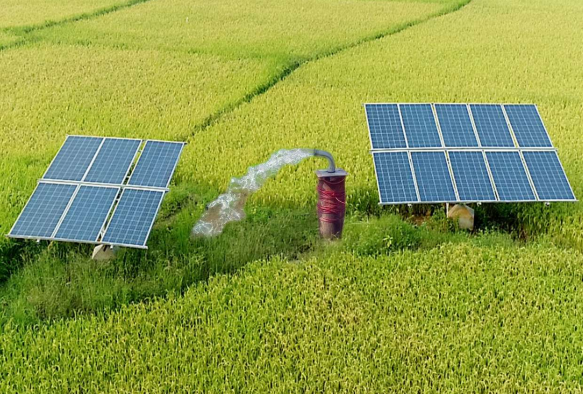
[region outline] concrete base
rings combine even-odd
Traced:
[[[116,250],[115,248],[108,245],[99,245],[94,248],[94,250],[92,254],[92,259],[94,260],[101,261],[105,261],[114,259],[116,256]]]
[[[474,228],[474,210],[466,205],[461,204],[457,204],[450,208],[447,217],[458,222],[459,228],[472,231]]]

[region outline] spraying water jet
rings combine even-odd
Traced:
[[[260,189],[269,178],[276,175],[283,166],[297,164],[309,157],[325,157],[329,163],[328,170],[318,170],[317,175],[319,179],[318,188],[318,215],[320,223],[320,234],[326,239],[340,238],[344,221],[345,207],[345,198],[344,181],[347,174],[344,170],[336,168],[332,155],[328,152],[315,149],[283,149],[276,152],[265,162],[248,168],[247,173],[239,178],[232,178],[226,192],[207,205],[207,210],[193,228],[191,233],[191,237],[209,237],[221,234],[227,223],[234,221],[239,221],[245,218],[244,206],[249,195]]]

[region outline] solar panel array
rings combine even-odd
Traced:
[[[381,204],[465,202],[577,201],[537,109],[536,105],[506,104],[365,104],[366,113]]]
[[[8,235],[14,238],[53,240],[106,244],[140,248],[146,248],[146,242],[184,146],[183,142],[145,141],[136,139],[69,136],[52,162]],[[132,166],[139,155],[132,172]]]

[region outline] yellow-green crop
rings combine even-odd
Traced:
[[[189,141],[151,237],[148,252],[123,250],[113,262],[91,262],[89,245],[0,241],[0,392],[583,392],[581,357],[583,210],[579,204],[499,204],[477,209],[477,233],[456,232],[440,207],[433,207],[433,217],[386,214],[397,210],[379,208],[363,108],[363,102],[536,102],[578,197],[583,198],[582,90],[583,3],[578,0],[417,0],[405,2],[378,0],[226,0],[156,0],[122,3],[86,3],[72,14],[61,0],[44,1],[47,13],[33,11],[12,28],[0,23],[0,233],[5,234],[67,134],[114,135]],[[275,149],[312,147],[330,150],[348,174],[348,214],[344,240],[330,245],[318,240],[313,170],[326,164],[315,159],[287,169],[250,200],[247,220],[228,226],[221,238],[188,240],[189,229],[209,202],[249,166],[268,158]]]

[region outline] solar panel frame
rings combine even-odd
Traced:
[[[538,107],[534,104],[503,104],[502,107],[506,115],[511,131],[513,134],[518,147],[527,149],[530,148],[552,148],[553,146],[550,136],[539,112]],[[537,138],[533,134],[532,130],[526,131],[518,131],[518,129],[523,126],[518,122],[513,122],[508,111],[510,109],[522,108],[521,107],[525,109],[530,107],[534,109],[542,130],[538,130],[539,134],[538,138],[543,138],[544,140],[542,144],[531,143],[527,140],[533,140]]]
[[[474,126],[480,140],[480,146],[487,149],[494,148],[498,148],[502,149],[507,148],[516,148],[517,146],[515,137],[512,132],[506,113],[502,104],[495,104],[473,103],[468,105],[470,114],[472,118]],[[485,108],[494,109],[499,109],[504,120],[502,124],[508,132],[508,135],[499,133],[499,135],[493,134],[491,133],[491,129],[479,127],[479,123],[483,121],[476,116],[477,109],[487,109]],[[493,144],[483,140],[488,139],[496,140]],[[511,140],[503,141],[499,140],[501,136],[505,136],[504,140],[508,138]],[[488,124],[491,125],[492,118],[488,118]]]
[[[523,157],[525,166],[527,169],[531,178],[533,187],[536,191],[539,201],[550,202],[576,202],[578,201],[563,166],[558,154],[555,150],[534,150],[526,149],[521,152]],[[553,154],[556,161],[554,164],[558,164],[559,174],[554,174],[555,176],[558,175],[564,177],[563,181],[567,184],[562,186],[568,186],[568,190],[572,196],[572,198],[558,198],[556,197],[548,199],[544,198],[539,194],[541,194],[539,190],[543,190],[537,186],[537,183],[531,171],[531,167],[533,163],[529,163],[527,156],[532,153],[533,154],[543,154],[548,153]]]
[[[448,159],[446,153],[444,149],[440,150],[418,151],[410,152],[410,156],[413,167],[413,173],[415,181],[418,186],[419,195],[419,199],[418,203],[423,204],[430,204],[452,202],[459,202],[459,196],[457,195],[452,174],[451,168],[448,163]],[[412,156],[415,155],[421,158],[421,155],[429,154],[434,155],[437,157],[440,153],[444,160],[445,168],[449,177],[450,184],[447,186],[451,186],[451,192],[453,192],[453,199],[438,199],[436,200],[432,199],[428,199],[424,200],[422,196],[422,190],[420,184],[420,178],[417,172],[417,168],[415,158]]]
[[[498,200],[495,186],[493,183],[492,175],[487,160],[483,151],[479,150],[449,150],[447,153],[452,170],[452,175],[458,191],[458,201],[468,203],[497,202]],[[482,158],[478,165],[481,163],[484,165],[483,169],[486,173],[478,175],[486,175],[488,181],[487,185],[492,194],[492,199],[485,198],[483,199],[475,198],[473,199],[461,198],[460,187],[461,186],[462,191],[466,189],[464,177],[458,170],[456,173],[456,169],[460,169],[454,164],[457,164],[457,160],[452,160],[452,156],[455,158],[458,154],[461,156],[466,156],[473,153]],[[469,168],[467,167],[462,167],[462,169]]]
[[[89,136],[77,135],[67,135],[63,143],[55,156],[51,161],[47,169],[42,176],[41,180],[49,181],[72,182],[80,182],[84,179],[92,165],[100,150],[106,138],[104,137]],[[96,150],[93,154],[91,159],[88,164],[80,179],[75,179],[60,177],[50,177],[49,174],[54,165],[56,165],[59,159],[59,155],[62,153],[68,142],[74,139],[100,140],[100,143]]]
[[[380,205],[399,204],[435,203],[456,202],[468,203],[495,202],[526,202],[543,201],[547,202],[556,201],[578,201],[576,200],[545,200],[539,199],[538,192],[523,154],[523,151],[548,151],[557,152],[553,146],[529,147],[520,147],[505,108],[508,105],[524,105],[522,104],[492,104],[476,103],[454,104],[455,105],[465,105],[469,116],[475,138],[479,146],[446,146],[437,111],[438,105],[447,105],[452,103],[431,103],[432,108],[438,132],[442,142],[442,147],[410,147],[408,143],[408,136],[406,128],[402,125],[407,143],[407,147],[389,148],[376,148],[371,141],[371,152],[374,156],[379,153],[406,152],[410,160],[411,168],[414,179],[415,186],[418,190],[418,180],[412,162],[411,155],[416,152],[432,151],[437,152],[443,151],[445,153],[457,201],[447,201],[425,202],[417,201],[387,202],[380,201]],[[460,196],[449,153],[453,151],[476,151],[481,153],[485,163],[490,185],[494,192],[496,200],[464,201]],[[488,158],[488,152],[517,152],[519,156],[531,190],[536,200],[519,200],[501,199]],[[507,144],[512,139],[512,146],[491,146],[483,144],[475,122],[472,106],[492,106],[498,109],[497,121],[505,127],[504,138]],[[425,103],[366,103],[365,106],[384,104],[385,105],[396,105],[400,109],[401,105],[414,104],[427,104]],[[523,104],[533,106],[536,110],[547,136],[550,142],[550,137],[536,106],[532,104]],[[378,175],[378,169],[374,159],[375,173],[377,177],[377,187],[381,197]],[[561,169],[566,177],[563,166],[559,159]],[[504,122],[501,122],[500,114],[504,117]]]
[[[106,137],[103,142],[96,154],[93,160],[87,170],[81,182],[89,184],[117,185],[123,185],[123,183],[127,178],[129,174],[132,169],[132,165],[136,160],[138,154],[143,143],[143,140],[139,139],[126,138],[118,137]],[[86,179],[91,173],[97,160],[99,159],[103,147],[107,141],[114,141],[116,140],[129,141],[133,141],[137,142],[132,158],[128,165],[120,182],[114,182],[92,181]]]
[[[10,238],[28,239],[39,240],[51,240],[55,230],[59,225],[62,219],[63,215],[67,210],[72,200],[75,196],[79,186],[74,183],[57,182],[43,181],[39,181],[35,189],[27,201],[12,227],[6,236]],[[14,231],[17,226],[27,210],[27,209],[35,196],[36,192],[40,189],[41,185],[68,186],[75,187],[68,199],[66,204],[59,216],[59,218],[56,223],[51,232],[50,236],[27,235],[21,234],[14,234]]]
[[[99,238],[103,232],[105,226],[115,204],[121,188],[118,186],[102,185],[104,186],[86,185],[79,185],[67,208],[63,214],[59,223],[52,234],[51,240],[60,241],[81,243],[98,244]],[[58,237],[59,232],[61,229],[78,197],[79,197],[79,192],[84,188],[107,189],[117,190],[110,204],[105,216],[100,224],[98,232],[94,240],[81,239],[77,238]]]
[[[385,106],[390,106],[395,108],[398,116],[398,123],[400,126],[400,134],[396,137],[402,137],[404,146],[395,146],[395,148],[408,148],[408,142],[406,136],[404,132],[404,127],[401,113],[398,104],[394,103],[364,103],[365,112],[365,116],[367,123],[367,127],[369,131],[369,138],[371,149],[392,149],[394,148],[382,146],[375,147],[375,139],[373,138],[373,134],[376,135],[377,133],[373,133],[371,126],[370,118],[368,109],[371,108]],[[390,141],[385,145],[390,145]],[[394,142],[399,142],[401,141],[391,141]],[[399,145],[398,143],[394,145]]]
[[[410,153],[406,151],[399,152],[373,152],[373,162],[377,184],[377,190],[379,194],[380,201],[379,204],[382,205],[414,204],[420,203],[419,191],[415,176],[412,162]],[[414,187],[415,195],[416,199],[414,200],[392,202],[394,201],[382,201],[383,194],[381,191],[381,186],[378,174],[379,169],[375,157],[385,154],[404,154],[406,157],[410,172],[412,183]]]
[[[126,186],[134,188],[162,189],[167,191],[177,166],[183,150],[186,143],[182,142],[167,141],[155,140],[147,140],[143,148],[139,159],[134,167]],[[168,175],[168,179],[165,185],[163,186],[148,185],[136,183],[132,183],[140,164],[144,158],[144,153],[145,153],[149,143],[180,144],[180,149],[177,154],[172,169]]]
[[[480,142],[469,108],[468,104],[457,103],[435,103],[432,105],[434,109],[437,125],[442,138],[443,147],[448,148],[458,148],[462,147],[473,148],[477,148],[481,146]],[[471,143],[460,145],[452,144],[450,145],[446,140],[442,125],[442,120],[439,113],[438,108],[440,108],[446,111],[452,107],[457,108],[464,108],[471,128],[471,135],[476,144]],[[447,115],[447,112],[443,112],[442,115]],[[450,138],[454,138],[453,134]],[[447,133],[448,137],[449,140],[449,133]],[[445,117],[442,118],[446,121]]]
[[[430,103],[399,103],[398,106],[401,117],[402,124],[403,130],[407,144],[406,148],[415,148],[419,149],[434,148],[443,148],[444,146],[443,136],[441,134],[433,105]],[[428,130],[427,129],[422,132],[423,135],[416,134],[408,132],[408,128],[406,126],[405,117],[403,114],[403,109],[411,108],[411,109],[415,108],[420,110],[428,106],[431,113],[432,126],[435,126],[435,131],[439,141],[433,141],[436,145],[427,145],[412,146],[413,137],[417,138],[421,138],[428,135]],[[417,142],[413,142],[414,145],[417,145]]]
[[[516,149],[496,150],[490,150],[486,149],[485,152],[492,175],[493,186],[495,184],[498,200],[498,202],[511,203],[518,202],[522,203],[527,202],[535,202],[539,201],[534,185],[531,178],[527,167],[523,157],[521,151]],[[489,158],[490,153],[494,154],[507,153],[516,153],[519,158],[529,186],[534,198],[532,199],[523,199],[503,198],[501,194],[500,187],[502,184],[497,182],[495,172],[491,163],[492,161],[490,156]]]
[[[99,243],[107,245],[127,247],[143,249],[149,249],[146,245],[152,230],[154,223],[156,219],[166,192],[162,190],[127,187],[123,189],[123,190],[118,203],[111,214],[111,218],[107,224]],[[141,244],[124,243],[124,242],[107,241],[106,238],[116,214],[117,213],[127,191],[138,191],[147,192],[160,193],[160,198],[155,209],[150,223],[149,224],[148,230],[144,238],[144,242]]]

